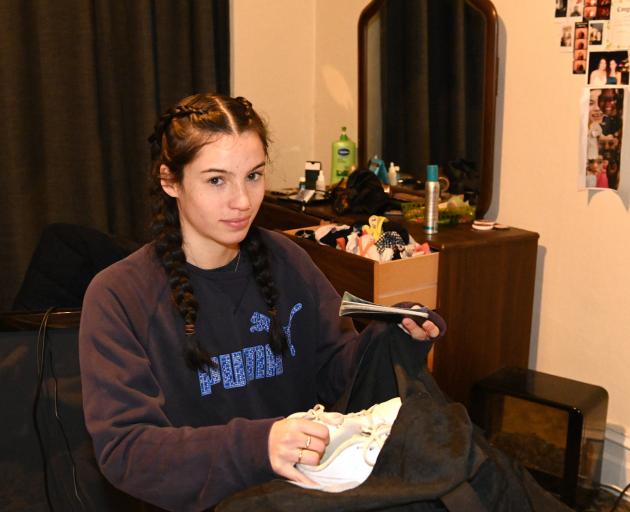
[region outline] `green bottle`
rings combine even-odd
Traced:
[[[356,144],[346,135],[346,127],[341,127],[342,132],[338,140],[332,143],[331,184],[336,184],[344,178],[348,176],[356,166]]]

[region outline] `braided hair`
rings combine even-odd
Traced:
[[[242,97],[235,98],[208,93],[194,95],[186,98],[160,116],[150,137],[152,162],[151,173],[152,227],[156,253],[168,277],[172,301],[184,323],[183,342],[183,353],[186,364],[190,369],[201,370],[214,364],[208,351],[200,344],[195,327],[199,306],[185,265],[186,259],[182,246],[183,241],[177,200],[165,193],[161,185],[161,166],[165,165],[170,170],[170,178],[176,183],[182,183],[184,169],[197,155],[201,148],[223,135],[237,135],[250,130],[259,136],[266,156],[268,156],[268,138],[266,126],[249,101]],[[267,249],[256,227],[252,226],[240,246],[251,261],[257,285],[266,303],[270,320],[269,344],[274,353],[283,355],[288,345],[277,315],[278,292],[273,279]]]

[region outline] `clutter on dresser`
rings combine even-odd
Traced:
[[[489,231],[494,229],[497,230],[506,230],[510,227],[504,224],[498,223],[493,220],[483,219],[477,219],[473,221],[471,226],[473,230],[478,231]]]
[[[321,161],[306,161],[304,170],[305,176],[305,188],[311,190],[317,190],[317,181],[322,170]]]
[[[341,134],[338,140],[332,142],[331,173],[331,186],[346,178],[353,172],[357,165],[356,154],[356,145],[354,141],[348,137],[345,126],[341,128]]]
[[[383,188],[382,183],[374,172],[368,169],[358,169],[353,172],[336,185],[331,191],[332,206],[334,211],[338,214],[354,213],[355,214],[381,214],[385,212],[390,204],[390,198]]]
[[[442,199],[438,204],[438,226],[456,225],[462,223],[468,223],[473,221],[475,217],[475,207],[465,200],[462,193],[457,195],[452,195],[446,200]],[[411,222],[425,223],[425,204],[424,197],[419,197],[414,201],[405,201],[401,202],[401,207],[404,219]]]
[[[367,234],[369,230],[377,229],[383,217],[374,216],[371,222],[355,225],[361,231],[352,236],[353,226],[336,224],[314,225],[284,230],[283,234],[302,247],[325,274],[340,294],[347,292],[370,301],[388,306],[402,302],[416,302],[431,308],[437,307],[437,283],[439,260],[439,252],[431,250],[427,243],[418,244],[405,230],[397,233],[408,246],[386,247],[388,236],[377,244],[372,235]],[[394,230],[399,223],[391,221],[383,221],[380,227],[383,231]],[[396,258],[388,261],[379,254],[379,248]],[[411,256],[407,256],[404,248],[409,247],[414,248]],[[350,234],[350,240],[343,236],[344,232]],[[365,225],[367,236],[362,233]]]
[[[438,207],[440,200],[440,188],[438,178],[438,174],[439,170],[437,165],[432,164],[427,166],[425,186],[425,205],[424,228],[424,232],[427,234],[435,234],[438,230]]]
[[[368,224],[358,222],[352,225],[342,224],[326,224],[312,228],[301,229],[294,232],[294,236],[313,240],[322,245],[327,245],[334,248],[383,263],[389,261],[409,258],[429,254],[431,250],[427,242],[419,243],[414,240],[405,227],[382,216],[373,215],[368,218]]]
[[[301,204],[304,211],[306,204],[320,203],[329,200],[329,194],[326,189],[325,181],[321,161],[305,161],[304,175],[299,177],[298,188],[286,188],[278,190],[270,190],[269,194],[279,199],[296,202]]]

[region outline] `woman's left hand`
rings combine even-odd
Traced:
[[[401,321],[402,326],[414,340],[424,341],[429,339],[438,337],[441,334],[439,329],[431,320],[426,320],[420,325],[410,318],[403,318],[402,323]]]

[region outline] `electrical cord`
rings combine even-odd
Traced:
[[[46,364],[47,359],[54,386],[53,405],[54,403],[54,414],[64,441],[65,448],[71,463],[74,495],[82,511],[86,510],[79,487],[77,469],[68,438],[64,428],[58,405],[58,381],[54,369],[54,365],[52,352],[46,350],[48,335],[47,331],[49,318],[55,308],[51,307],[44,314],[38,330],[36,350],[37,368],[37,388],[33,406],[33,416],[34,426],[43,462],[43,471],[46,500],[49,508],[51,512],[55,510],[52,504],[49,488],[49,477],[48,456],[39,423],[37,412],[41,396],[43,386]],[[48,390],[46,386],[46,395],[49,399]]]
[[[58,408],[58,382],[54,370],[54,366],[52,357],[52,353],[49,353],[50,369],[54,384],[54,409],[55,417],[59,425],[66,449],[68,455],[70,459],[72,468],[73,483],[74,493],[77,500],[80,505],[82,510],[85,510],[85,506],[81,498],[79,488],[77,477],[76,463],[73,456],[68,437],[67,437]]]
[[[614,503],[612,508],[611,508],[610,512],[614,512],[618,509],[617,508],[626,494],[630,488],[630,483],[623,488],[623,489],[619,495]]]
[[[615,497],[619,495],[619,493],[621,493],[623,489],[620,487],[613,484],[600,483],[599,482],[598,487],[603,489],[609,492],[609,494],[614,494]]]
[[[45,333],[47,328],[48,319],[54,308],[49,308],[44,314],[38,330],[36,349],[37,379],[37,386],[33,405],[32,414],[35,432],[37,437],[39,447],[42,458],[45,496],[49,509],[54,512],[54,508],[50,496],[48,478],[48,459],[37,416],[37,411],[41,394],[44,372],[44,364],[45,334],[42,337],[42,332]]]

